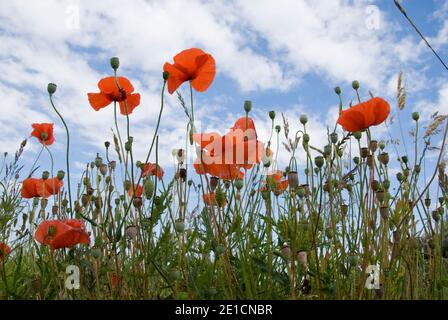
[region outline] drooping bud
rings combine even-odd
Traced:
[[[47,87],[47,90],[50,96],[54,94],[56,92],[57,86],[57,85],[53,83],[49,83]]]

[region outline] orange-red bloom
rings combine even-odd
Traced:
[[[69,248],[79,244],[90,244],[89,234],[85,230],[84,222],[82,220],[70,219],[65,220],[46,220],[40,223],[35,233],[35,239],[43,245],[50,245],[52,249]]]
[[[124,77],[114,77],[112,76],[101,79],[98,84],[98,88],[100,89],[100,93],[88,93],[89,102],[95,111],[97,111],[113,102],[119,102],[121,115],[131,114],[136,107],[140,104],[140,93],[134,93],[134,87],[128,79]]]
[[[138,185],[134,187],[135,189],[135,197],[140,197],[142,196],[143,188],[141,185]],[[132,188],[133,187],[129,188],[128,193],[129,196],[132,197],[134,193],[132,189]]]
[[[269,174],[268,175],[265,183],[261,189],[260,190],[261,192],[265,191],[270,187],[273,192],[279,195],[286,191],[288,187],[289,183],[287,179],[284,179],[284,175],[282,171],[277,170]]]
[[[390,112],[390,106],[388,102],[383,99],[378,97],[375,97],[367,101],[354,106],[346,110],[342,111],[341,115],[339,116],[338,123],[342,126],[345,131],[351,132],[355,132],[363,130],[368,128],[371,126],[375,126],[380,124],[386,120]]]
[[[145,178],[148,173],[151,176],[157,176],[158,179],[161,180],[164,174],[164,171],[159,165],[155,164],[148,162],[150,163],[146,163],[142,174],[143,178],[144,176]]]
[[[42,197],[46,198],[52,195],[58,194],[64,183],[56,177],[55,178],[43,180],[43,179],[30,178],[26,179],[22,182],[21,197],[28,199],[36,197]]]
[[[53,133],[53,128],[54,124],[52,123],[34,123],[33,125],[32,123],[33,132],[32,130],[31,136],[33,136],[37,138],[42,144],[49,145],[53,144],[55,140]]]
[[[197,48],[190,48],[179,53],[173,58],[175,64],[165,63],[163,68],[165,72],[169,72],[168,83],[168,92],[171,94],[177,90],[185,81],[191,81],[191,84],[194,89],[201,92],[205,91],[210,86],[214,79],[216,71],[215,70],[215,61],[212,56]]]
[[[11,251],[10,247],[6,244],[0,242],[0,262],[3,261],[4,258],[11,253]]]
[[[240,178],[244,175],[241,171],[242,168],[249,169],[256,163],[260,163],[263,153],[271,151],[265,149],[263,143],[257,140],[257,136],[253,119],[244,117],[237,120],[228,133],[223,136],[217,133],[193,134],[193,140],[199,145],[202,150],[202,156],[195,161],[195,169],[198,174],[203,174],[207,173],[222,179],[232,179]]]

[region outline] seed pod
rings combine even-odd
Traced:
[[[110,171],[111,170],[115,170],[116,166],[116,161],[111,161],[109,164]]]
[[[361,156],[364,160],[369,154],[369,149],[366,147],[362,147],[360,153]]]
[[[314,160],[315,161],[315,165],[319,168],[323,168],[322,167],[324,163],[324,158],[321,156],[316,156]]]
[[[297,255],[298,261],[303,268],[305,270],[306,270],[308,265],[307,262],[307,252],[305,250],[301,250],[297,252]]]
[[[238,189],[236,190],[241,190],[244,185],[244,181],[241,179],[237,179],[235,182],[235,187]]]
[[[187,174],[187,170],[184,168],[180,168],[179,171],[179,177],[184,181],[186,180]]]
[[[330,134],[330,139],[333,144],[336,144],[338,141],[338,133],[336,132],[334,132]]]
[[[140,209],[142,206],[143,202],[142,197],[134,197],[133,202],[134,207],[138,209]]]
[[[92,187],[88,187],[86,191],[87,193],[87,195],[92,196],[94,192],[94,189]]]
[[[431,199],[430,198],[426,198],[424,201],[426,207],[429,208],[431,205]]]
[[[288,183],[291,190],[297,189],[299,181],[298,180],[298,175],[296,171],[291,171],[289,172],[288,173]]]
[[[378,181],[376,180],[372,180],[371,183],[371,187],[374,192],[378,191],[380,185]]]
[[[53,205],[52,208],[52,213],[53,215],[57,215],[59,210],[59,207],[57,205]]]
[[[126,237],[131,240],[135,240],[138,234],[138,228],[135,226],[128,226],[126,229]]]
[[[389,157],[388,153],[382,152],[384,153],[381,153],[378,157],[379,161],[384,165],[387,166],[389,162]]]
[[[377,199],[380,203],[384,202],[384,201],[386,197],[386,195],[384,191],[380,190],[376,192],[376,195]]]
[[[46,208],[48,203],[48,199],[44,198],[42,198],[41,201],[41,208],[44,209]]]
[[[373,168],[374,164],[374,160],[373,156],[369,154],[367,157],[366,161],[369,168]]]
[[[210,180],[210,188],[213,193],[215,191],[219,181],[219,178],[217,177],[211,177]]]
[[[100,172],[104,177],[107,173],[108,166],[105,164],[101,164],[99,168]]]
[[[375,153],[378,147],[378,142],[375,140],[371,140],[369,144],[369,148],[372,154]]]
[[[84,206],[82,207],[87,207],[89,202],[89,196],[87,194],[83,194],[81,197],[81,204]]]
[[[329,156],[330,154],[331,156],[332,146],[333,145],[325,145],[324,148],[323,153],[325,157]]]

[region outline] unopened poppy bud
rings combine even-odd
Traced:
[[[115,198],[114,202],[116,203],[114,204],[118,206],[120,203],[120,198]]]
[[[100,167],[103,162],[101,157],[99,157],[98,153],[97,156],[95,159],[95,165],[98,169]]]
[[[398,181],[400,182],[404,181],[405,177],[404,176],[401,172],[398,172],[396,176]]]
[[[378,145],[381,150],[384,150],[386,145],[384,141],[380,141]]]
[[[335,87],[334,90],[337,95],[340,95],[341,93],[341,89],[338,85],[338,87]]]
[[[355,138],[355,139],[360,140],[362,136],[362,132],[358,131],[356,132],[354,132],[353,135]]]
[[[132,148],[132,142],[131,144],[128,140],[125,144],[125,150],[128,152],[130,152]]]
[[[83,194],[81,197],[81,202],[83,206],[83,207],[87,207],[89,202],[89,196],[87,194]]]
[[[390,181],[388,180],[384,180],[382,184],[383,188],[386,190],[388,190],[390,186]]]
[[[412,118],[414,121],[418,121],[419,119],[419,113],[417,112],[413,112],[412,114]]]
[[[56,92],[57,86],[57,85],[53,83],[49,83],[47,87],[47,90],[50,96],[54,94]]]
[[[417,175],[418,174],[419,174],[421,170],[421,166],[417,164],[416,164],[414,168],[414,169]]]
[[[57,176],[58,180],[62,181],[63,180],[65,176],[65,172],[63,170],[59,170],[57,173]]]
[[[147,179],[144,184],[144,194],[147,199],[151,199],[154,193],[154,184],[151,179]]]
[[[310,138],[309,134],[304,134],[303,136],[303,140],[305,143],[309,143],[310,139]]]
[[[49,177],[50,173],[47,171],[43,171],[42,175],[42,179],[45,180],[47,180]]]
[[[305,188],[303,186],[299,186],[297,189],[297,193],[300,198],[303,198],[305,195]]]
[[[406,156],[402,156],[401,159],[403,163],[407,164],[408,162],[408,157]]]
[[[110,142],[109,141],[105,141],[105,143],[104,143],[107,150],[110,146]]]
[[[193,183],[193,180],[189,179],[191,180],[187,180],[189,181],[187,182],[189,187],[191,187]]]
[[[338,133],[334,132],[332,134],[331,132],[330,138],[331,142],[335,144],[338,142]]]
[[[325,145],[324,148],[323,152],[324,156],[328,156],[331,155],[332,147],[331,145]]]
[[[274,120],[276,115],[275,111],[269,111],[269,116],[271,120]]]
[[[68,204],[68,200],[67,199],[63,199],[61,203],[62,205],[62,207],[66,208]]]
[[[316,156],[314,160],[315,160],[315,164],[318,168],[322,168],[322,167],[324,163],[324,158],[321,156]]]
[[[242,179],[237,179],[235,182],[235,187],[238,189],[236,190],[241,190],[244,184],[244,183]]]
[[[110,60],[110,64],[112,68],[112,69],[116,71],[119,67],[120,66],[120,62],[118,57],[112,57]]]
[[[215,196],[216,202],[219,207],[223,207],[226,203],[226,196],[224,191],[220,188],[219,187],[215,194]],[[238,193],[237,194],[238,196]]]
[[[300,116],[300,122],[303,126],[304,125],[308,122],[308,118],[307,115],[303,114]]]
[[[356,80],[352,82],[352,86],[354,90],[358,90],[360,86],[359,81]]]
[[[169,72],[165,71],[162,73],[163,80],[164,79],[166,82],[168,80],[169,76]]]
[[[244,109],[246,113],[249,113],[251,111],[252,107],[252,102],[248,100],[247,99],[244,103]]]
[[[111,161],[109,164],[110,170],[114,170],[116,167],[116,161]]]
[[[280,125],[276,125],[275,129],[278,134],[281,130],[281,129]]]
[[[338,156],[341,157],[342,157],[344,152],[343,149],[338,149],[337,152]]]
[[[356,156],[353,158],[354,163],[357,165],[360,163],[360,158]]]

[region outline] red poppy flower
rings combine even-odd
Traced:
[[[215,70],[215,61],[212,56],[197,48],[191,48],[181,52],[174,57],[174,64],[165,63],[163,69],[169,73],[168,82],[168,92],[171,94],[177,90],[179,86],[183,84],[186,81],[191,81],[191,84],[194,89],[201,92],[205,91],[210,86],[214,79],[216,71]]]
[[[40,223],[35,233],[35,239],[43,245],[50,245],[51,249],[69,248],[79,244],[90,244],[89,234],[85,230],[84,222],[81,220],[69,219],[67,220],[46,220]]]
[[[268,174],[266,181],[263,186],[260,190],[261,192],[266,191],[270,187],[273,192],[279,195],[286,191],[288,187],[289,183],[287,179],[284,179],[284,176],[283,171],[278,170]]]
[[[355,132],[363,130],[368,128],[371,126],[375,126],[380,124],[386,120],[390,112],[390,106],[388,102],[383,99],[378,97],[375,97],[367,101],[354,106],[346,110],[342,111],[337,122],[342,126],[345,131],[351,132]]]
[[[11,248],[6,244],[0,242],[0,262],[4,260],[3,259],[11,253]]]
[[[151,163],[146,163],[142,174],[143,178],[144,176],[145,178],[148,173],[151,176],[157,176],[158,179],[161,180],[164,174],[164,171],[159,165]]]
[[[53,128],[54,124],[52,123],[34,123],[33,125],[32,123],[33,132],[32,130],[31,136],[33,136],[37,138],[42,144],[49,145],[53,144],[55,140],[53,133]]]
[[[140,197],[142,196],[143,188],[141,185],[137,185],[136,187],[135,185],[135,197]],[[132,188],[133,187],[129,188],[128,193],[129,197],[132,197],[133,196],[133,192]]]
[[[195,163],[195,169],[198,174],[205,174],[205,173],[225,179],[233,179],[240,178],[244,175],[240,170],[241,168],[250,169],[256,163],[260,162],[263,154],[270,149],[265,149],[263,143],[257,140],[257,136],[253,119],[244,117],[237,120],[234,125],[226,135],[222,136],[217,133],[193,134],[193,140],[200,145],[202,152],[201,159],[197,159]]]
[[[55,178],[43,180],[43,179],[30,178],[26,179],[22,182],[21,197],[28,199],[36,197],[42,197],[46,198],[52,195],[58,194],[63,186],[63,182],[56,177]]]
[[[134,93],[134,87],[128,79],[124,77],[117,77],[117,80],[114,76],[101,79],[98,84],[98,88],[100,89],[100,93],[88,93],[89,102],[95,111],[97,111],[113,102],[119,102],[121,115],[131,114],[136,107],[140,104],[140,93]]]

